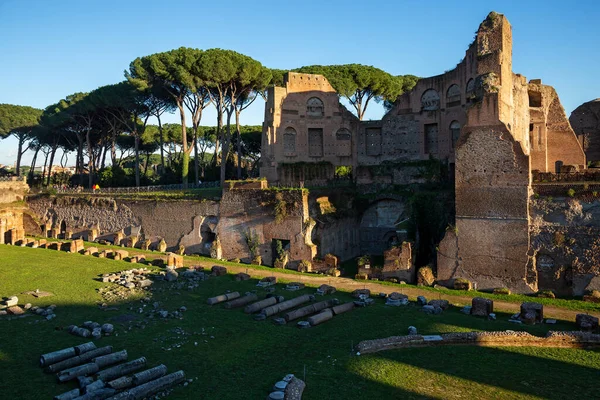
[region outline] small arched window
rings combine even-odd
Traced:
[[[295,155],[296,151],[296,131],[293,127],[289,127],[285,129],[283,136],[283,143],[284,155],[288,156]]]
[[[458,85],[454,84],[448,88],[446,95],[446,107],[452,107],[459,106],[461,103],[461,91]]]
[[[457,121],[455,120],[451,122],[450,127],[450,132],[452,140],[452,148],[455,148],[457,142],[460,136],[461,124]]]
[[[306,111],[307,116],[316,117],[322,117],[324,114],[324,105],[322,101],[318,98],[316,97],[311,97],[307,102],[307,113]]]
[[[440,105],[440,97],[437,91],[433,89],[427,89],[423,94],[421,98],[422,110],[427,111],[434,111],[439,109]]]

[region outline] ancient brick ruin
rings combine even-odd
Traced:
[[[372,165],[433,158],[444,160],[455,178],[455,199],[456,223],[439,246],[436,280],[450,284],[456,278],[467,278],[483,289],[507,286],[518,292],[538,291],[538,275],[531,247],[530,205],[532,193],[532,172],[560,172],[566,167],[577,170],[586,169],[586,159],[581,145],[571,127],[555,90],[536,79],[527,82],[526,78],[512,72],[512,29],[504,15],[492,12],[480,26],[475,39],[456,68],[442,75],[421,79],[411,91],[402,95],[381,121],[359,122],[340,105],[331,87],[323,76],[288,73],[284,88],[272,87],[265,113],[261,175],[273,183],[296,184],[331,179],[336,166],[352,166],[356,184],[386,183],[391,184],[414,183],[419,181],[399,167],[385,183],[372,176],[368,167]]]
[[[0,178],[0,244],[15,244],[24,238],[25,233],[23,219],[24,210],[27,210],[24,200],[29,188],[24,179],[18,178]]]
[[[531,80],[512,72],[512,30],[505,16],[492,12],[479,27],[476,37],[455,69],[438,76],[420,79],[412,90],[402,95],[380,121],[360,121],[339,102],[339,96],[324,76],[288,72],[284,87],[270,87],[265,108],[260,181],[226,183],[221,199],[197,201],[134,201],[95,197],[90,199],[61,197],[31,199],[30,207],[44,224],[44,234],[114,240],[124,244],[224,258],[288,268],[309,269],[302,261],[312,262],[315,269],[332,269],[326,259],[347,260],[363,254],[384,255],[384,268],[367,274],[373,278],[415,281],[417,268],[429,264],[437,282],[451,287],[457,278],[467,279],[478,289],[508,288],[521,294],[546,289],[565,294],[579,294],[600,286],[597,258],[599,224],[594,222],[598,200],[590,202],[564,198],[567,187],[575,192],[598,193],[600,188],[583,182],[551,185],[545,180],[586,179],[586,156],[554,89],[537,79]],[[436,201],[420,212],[431,215],[434,206],[442,209],[447,217],[438,237],[428,234],[429,243],[424,243],[428,220],[415,221],[415,194],[425,186]],[[339,183],[335,169],[339,167],[351,167],[351,177],[344,178],[353,188],[349,192],[327,187]],[[538,198],[548,191],[558,191],[557,200]],[[593,123],[589,113],[579,119],[587,127]],[[301,186],[320,187],[307,193]],[[446,192],[436,187],[444,183]]]

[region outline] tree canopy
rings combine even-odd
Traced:
[[[394,102],[400,95],[413,86],[416,81],[410,86],[411,79],[405,81],[403,76],[394,76],[376,67],[357,64],[347,64],[343,65],[332,65],[324,66],[320,65],[304,66],[293,71],[298,72],[324,75],[339,95],[346,98],[355,109],[357,117],[362,120],[369,104],[371,100],[378,102],[385,101]]]

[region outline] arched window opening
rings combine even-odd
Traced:
[[[447,91],[446,98],[446,107],[451,107],[460,106],[461,102],[461,91],[458,85],[454,84],[452,85],[451,85]]]
[[[311,97],[307,102],[307,110],[306,115],[312,117],[322,117],[324,114],[324,105],[322,101],[318,98],[316,97]]]
[[[425,111],[434,111],[440,109],[440,97],[437,91],[431,89],[427,89],[423,94],[421,98],[422,110]]]

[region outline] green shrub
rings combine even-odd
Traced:
[[[575,190],[571,188],[571,190],[570,188],[567,192],[567,195],[570,197],[574,197],[576,192],[575,191]]]
[[[511,293],[510,289],[506,288],[507,287],[503,287],[501,288],[497,288],[493,290],[493,294],[504,295],[510,295]]]
[[[262,263],[262,258],[259,254],[258,256],[253,257],[251,263],[253,265],[261,265]]]
[[[544,290],[537,293],[537,297],[544,298],[552,298],[552,299],[556,298],[556,297],[553,291],[549,290]]]
[[[276,196],[276,203],[274,208],[274,212],[275,222],[278,224],[282,222],[286,218],[287,214],[287,204],[283,198],[283,194],[281,193],[277,193]]]
[[[298,271],[301,272],[309,272],[312,270],[312,266],[311,262],[306,260],[301,260],[298,266]]]

